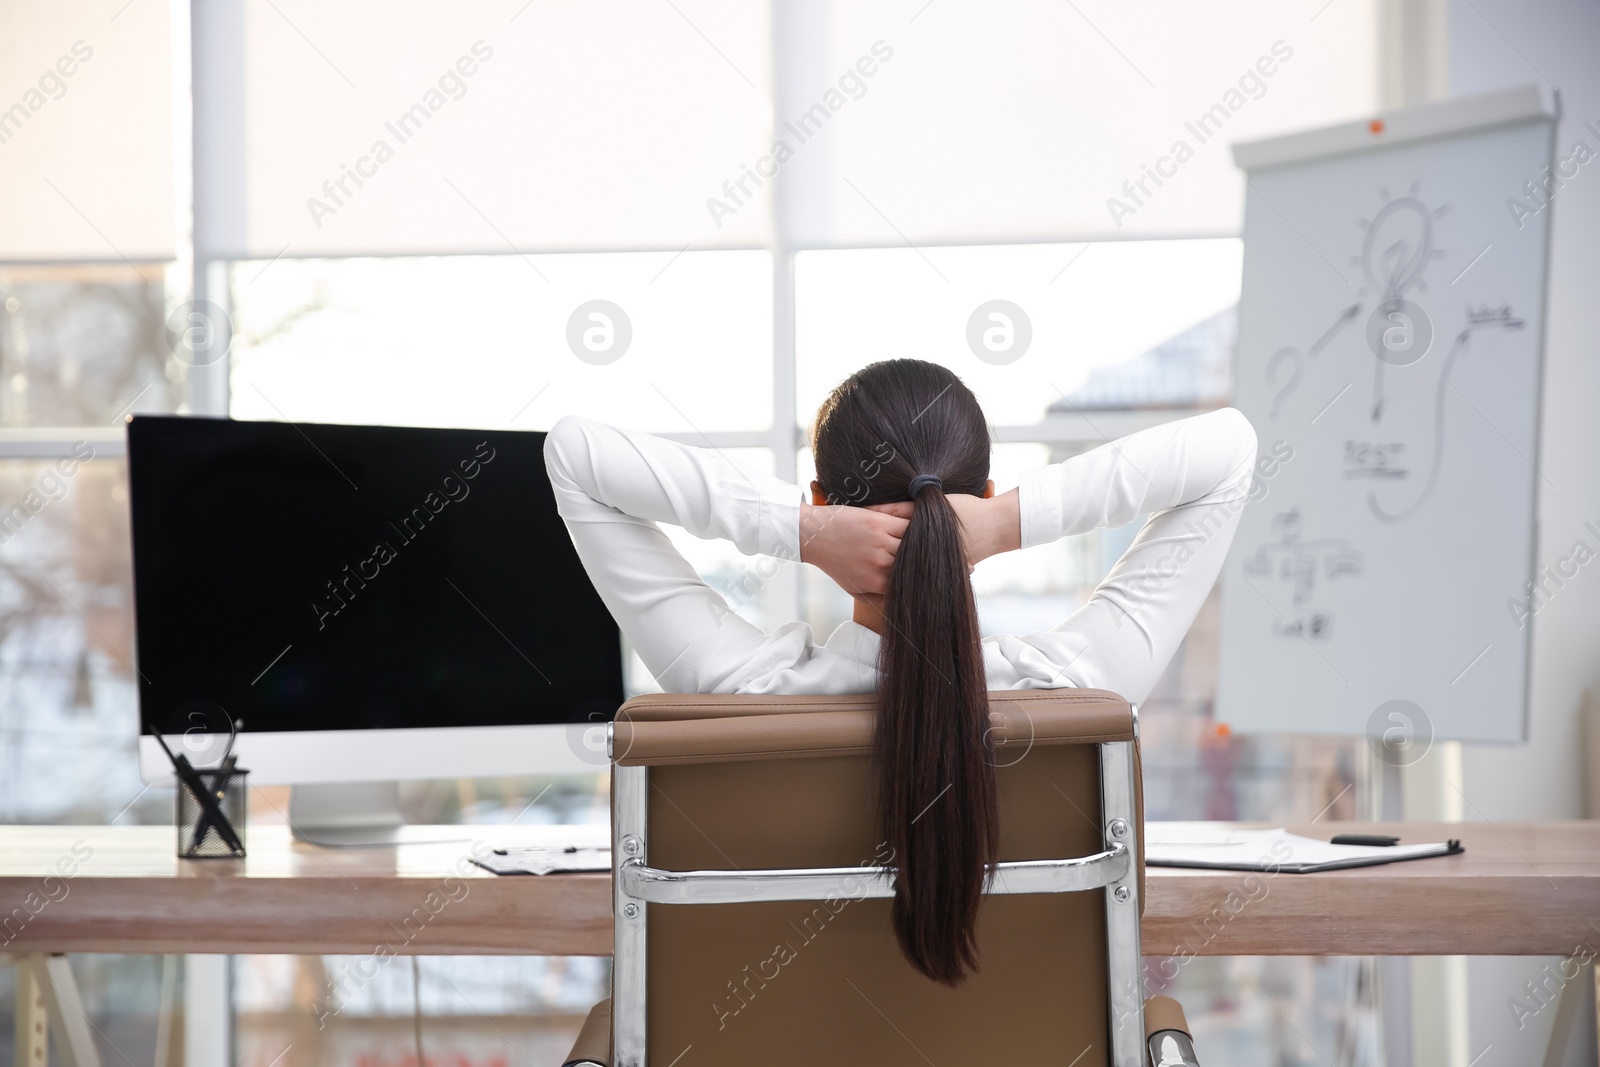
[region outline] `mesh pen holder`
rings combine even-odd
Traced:
[[[247,808],[247,770],[235,769],[230,771],[197,769],[196,774],[209,790],[217,805],[241,845],[239,852],[234,850],[188,786],[179,781],[176,801],[177,856],[184,859],[239,858],[243,856]]]

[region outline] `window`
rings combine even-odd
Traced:
[[[651,431],[690,435],[765,430],[771,424],[772,266],[768,252],[629,253],[239,262],[231,270],[234,335],[230,412],[235,418],[545,429],[564,413],[589,415]]]
[[[180,31],[169,4],[140,3],[119,12],[77,0],[55,4],[6,5],[0,12],[0,40],[6,41],[7,61],[0,75],[0,147],[6,162],[0,170],[0,201],[8,205],[6,224],[0,232],[0,262],[89,260],[125,264],[171,260],[178,254],[179,97],[174,91],[173,39]]]
[[[800,239],[804,244],[893,246],[1140,235],[1192,236],[1238,232],[1244,187],[1228,153],[1228,142],[1364,115],[1376,104],[1375,3],[1357,3],[1311,12],[1265,0],[1216,5],[1127,5],[1105,0],[1017,0],[999,5],[975,0],[899,3],[888,0],[831,0],[818,19],[825,44],[805,71],[809,85],[778,117],[796,118],[860,60],[892,49],[861,95],[839,110],[816,147],[816,185],[824,189]]]
[[[0,324],[0,427],[112,427],[129,411],[175,411],[182,404],[183,365],[172,355],[168,340],[165,270],[157,267],[118,264],[0,268]]]
[[[770,29],[766,5],[725,0],[595,4],[581,0],[447,5],[350,0],[333,6],[306,0],[245,0],[207,17],[237,60],[219,70],[214,131],[242,180],[220,183],[216,191],[228,255],[237,258],[362,253],[481,252],[760,246],[767,237],[767,215],[739,209],[716,224],[704,202],[767,150]]]
[[[1377,104],[1381,26],[1374,0],[1351,0],[1311,12],[1259,0],[1222,7],[973,0],[612,0],[492,0],[463,4],[243,0],[102,5],[75,0],[0,9],[0,158],[0,530],[0,809],[10,821],[168,821],[172,792],[143,786],[135,766],[133,641],[121,417],[131,412],[187,412],[258,419],[540,429],[577,412],[721,450],[745,470],[810,481],[804,431],[824,394],[861,364],[898,355],[943,362],[972,384],[993,423],[997,483],[1158,422],[1226,404],[1239,287],[1241,186],[1227,143],[1369,112]],[[1213,598],[1142,712],[1149,816],[1304,818],[1353,814],[1362,766],[1351,744],[1300,737],[1227,737],[1210,718],[1218,652]],[[1370,960],[1190,960],[1176,979],[1213,1056],[1236,1062],[1298,1055],[1297,1033],[1356,1062],[1376,1063]],[[553,1059],[606,979],[603,960],[427,960],[420,987],[431,1034],[474,1063],[515,1049],[534,1062]],[[265,1063],[294,1043],[293,1063],[401,1060],[410,1044],[410,969],[392,968],[347,1000],[338,1029],[313,1039],[308,995],[342,960],[264,955],[235,961],[237,1056]],[[1052,626],[1082,603],[1134,534],[1138,524],[987,561],[974,576],[982,626],[992,633]],[[669,530],[698,571],[763,626],[803,617],[823,636],[850,614],[850,600],[814,569],[764,563]],[[604,820],[604,780],[410,783],[404,804],[417,821]],[[102,956],[79,970],[90,1013],[133,1059],[152,1058],[160,996],[170,1008],[178,973],[149,957]],[[635,660],[629,690],[655,685]]]
[[[806,425],[826,392],[854,370],[877,359],[906,356],[932,360],[950,367],[974,390],[992,423],[997,426],[1036,426],[1053,413],[1069,413],[1082,406],[1073,395],[1097,369],[1118,367],[1238,303],[1241,242],[1231,239],[824,251],[800,253],[796,269],[797,419]],[[1182,398],[1162,406],[1177,409],[1194,406],[1194,399]],[[1214,353],[1226,366],[1227,348]]]

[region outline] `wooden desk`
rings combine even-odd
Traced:
[[[251,826],[247,860],[177,861],[171,827],[0,827],[0,952],[57,952],[366,954],[379,950],[408,954],[609,954],[611,946],[610,878],[604,874],[498,878],[468,864],[466,843],[334,851],[292,842],[285,826]],[[1143,932],[1145,952],[1151,955],[1567,954],[1600,936],[1586,918],[1600,915],[1600,821],[1533,825],[1324,823],[1289,829],[1309,835],[1389,830],[1411,841],[1462,839],[1465,855],[1312,875],[1150,869]],[[72,877],[46,882],[44,877],[76,842],[93,852]],[[493,826],[474,830],[490,843],[502,840]]]
[[[385,948],[397,954],[609,955],[612,937],[609,874],[501,878],[470,863],[471,842],[354,849],[321,848],[293,840],[286,825],[250,825],[245,860],[177,860],[172,826],[0,826],[0,952],[42,952],[367,954]],[[73,878],[43,881],[75,844],[92,852]],[[33,892],[46,899],[51,891],[60,900],[48,902],[17,932],[14,910]],[[530,828],[461,827],[495,846]],[[553,833],[606,834],[606,828],[549,828]]]
[[[1337,833],[1368,832],[1396,834],[1413,843],[1461,839],[1465,854],[1314,874],[1247,875],[1243,873],[1150,868],[1142,937],[1145,955],[1569,955],[1581,943],[1600,945],[1600,931],[1587,920],[1600,917],[1600,821],[1536,824],[1440,823],[1322,823],[1286,827],[1292,832],[1325,839]],[[1245,877],[1262,878],[1263,889],[1244,885]]]

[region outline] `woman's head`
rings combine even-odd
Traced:
[[[840,385],[819,409],[812,440],[819,489],[830,504],[868,505],[912,500],[915,505],[895,558],[881,608],[884,623],[879,654],[879,716],[875,733],[878,824],[899,868],[892,917],[900,945],[912,965],[932,979],[954,986],[978,966],[975,922],[987,871],[995,859],[998,835],[993,763],[989,753],[987,688],[977,618],[959,520],[946,494],[988,494],[990,442],[986,421],[975,397],[950,370],[923,361],[903,359],[871,364]]]
[[[819,486],[829,503],[861,506],[912,499],[907,491],[911,478],[924,473],[942,478],[944,492],[984,495],[989,477],[990,439],[984,414],[970,390],[949,369],[919,360],[900,359],[870,364],[838,386],[820,407],[814,426],[812,442]]]

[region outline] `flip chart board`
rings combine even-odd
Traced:
[[[1235,146],[1235,160],[1247,173],[1243,276],[1235,376],[1235,402],[1257,428],[1261,455],[1255,485],[1224,570],[1217,717],[1239,730],[1360,735],[1400,727],[1431,738],[1508,741],[1524,738],[1530,628],[1539,603],[1534,571],[1536,493],[1547,484],[1537,465],[1549,194],[1563,171],[1552,154],[1554,121],[1538,90],[1531,87],[1394,112],[1371,120]]]

